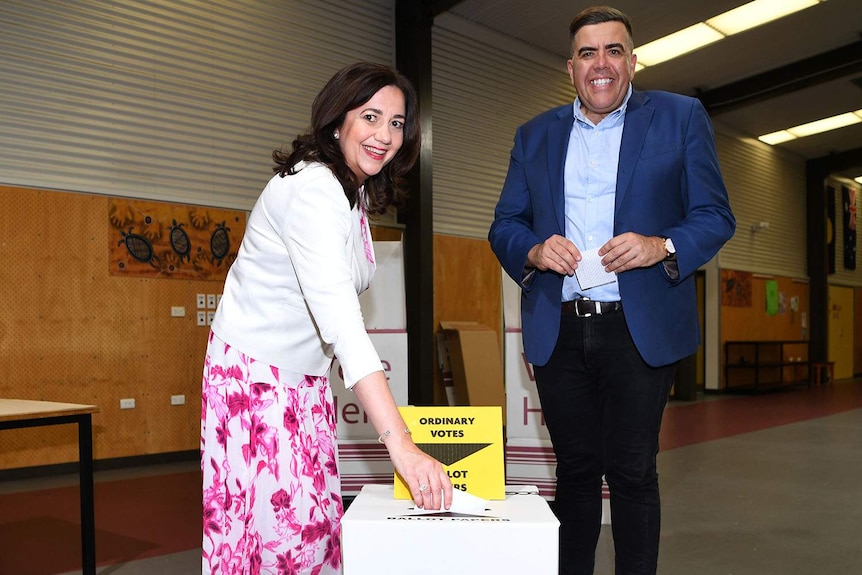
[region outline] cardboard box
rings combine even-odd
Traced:
[[[345,575],[439,575],[444,572],[468,575],[504,574],[558,575],[558,521],[535,487],[506,486],[507,496],[505,500],[488,502],[487,511],[481,516],[441,513],[418,515],[412,513],[413,502],[394,499],[392,485],[366,485],[350,506],[342,519],[342,547]]]
[[[506,426],[506,400],[499,340],[496,332],[489,327],[473,322],[463,322],[441,321],[440,329],[443,334],[454,386],[455,404],[465,406],[500,406],[503,414],[503,425]]]

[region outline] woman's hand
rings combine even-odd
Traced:
[[[376,371],[360,379],[352,389],[365,409],[378,433],[382,433],[380,440],[386,447],[396,471],[406,483],[417,506],[426,509],[450,509],[452,502],[452,487],[451,482],[441,463],[419,449],[412,440],[389,389],[388,383],[382,371]]]
[[[421,451],[405,433],[403,438],[389,437],[385,440],[393,464],[396,470],[408,487],[417,507],[434,510],[443,508],[450,509],[452,502],[452,487],[451,482],[441,463]]]

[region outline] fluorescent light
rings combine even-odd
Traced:
[[[638,57],[636,72],[645,67],[652,66],[698,49],[722,39],[727,36],[758,26],[810,7],[828,0],[755,0],[689,27],[643,45],[633,50]]]
[[[644,66],[651,66],[677,57],[722,39],[724,35],[703,23],[699,23],[648,43],[638,48],[633,52],[637,55],[638,62]]]
[[[706,20],[706,24],[726,35],[734,34],[766,23],[818,4],[819,0],[755,0],[710,19]]]
[[[847,113],[819,120],[801,125],[788,129],[789,132],[798,137],[804,137],[848,126],[857,123],[862,122],[862,118],[853,113]]]
[[[774,145],[795,139],[833,130],[862,122],[862,109],[853,112],[849,112],[811,122],[764,135],[758,137],[759,140],[770,145]]]
[[[798,138],[786,130],[781,130],[779,131],[764,135],[758,137],[758,140],[770,145],[775,145]]]

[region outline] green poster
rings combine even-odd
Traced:
[[[769,315],[776,315],[779,310],[779,290],[777,281],[773,280],[769,280],[765,282],[766,298],[766,313]]]

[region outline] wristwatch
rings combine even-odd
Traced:
[[[664,245],[666,252],[666,256],[663,261],[676,261],[676,249],[672,241],[669,237],[659,236],[664,238]]]

